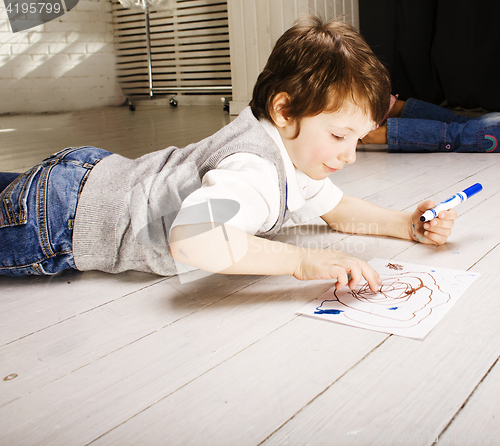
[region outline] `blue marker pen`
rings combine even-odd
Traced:
[[[420,220],[423,222],[429,221],[437,217],[441,210],[448,210],[456,206],[472,196],[479,192],[483,189],[482,185],[479,182],[462,191],[458,193],[446,200],[440,203],[433,208],[428,210],[421,215]]]

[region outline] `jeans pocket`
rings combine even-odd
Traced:
[[[478,134],[477,143],[478,147],[480,148],[480,152],[490,153],[494,152],[498,153],[499,149],[500,129],[500,124],[486,127]]]
[[[4,227],[22,225],[27,223],[28,217],[28,206],[27,202],[29,192],[33,182],[34,177],[41,168],[42,167],[38,165],[18,177],[0,193],[0,228]]]

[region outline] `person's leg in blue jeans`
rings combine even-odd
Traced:
[[[93,166],[111,153],[94,147],[67,148],[48,158],[21,175],[13,174],[0,174],[0,185],[3,189],[0,194],[0,275],[18,276],[27,274],[36,275],[52,275],[66,269],[76,269],[72,253],[72,239],[73,225],[79,195]]]
[[[387,122],[387,143],[389,152],[477,152],[481,153],[499,151],[500,127],[500,113],[491,113],[483,116],[472,118],[459,115],[441,107],[414,99],[409,99],[406,103],[400,118],[390,118]]]
[[[387,121],[387,125],[379,128],[365,137],[362,142],[366,144],[387,144],[389,152],[436,152],[440,151],[451,152],[493,152],[500,151],[498,142],[500,138],[500,113],[491,113],[480,117],[472,118],[459,115],[436,105],[413,99],[409,99],[406,103],[398,101]]]

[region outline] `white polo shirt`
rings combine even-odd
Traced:
[[[240,209],[233,218],[225,223],[253,235],[258,232],[264,232],[273,227],[279,217],[280,195],[277,170],[273,163],[255,154],[238,153],[226,157],[215,169],[211,170],[203,177],[201,187],[187,197],[183,202],[182,207],[171,227],[194,223],[189,215],[188,208],[212,199],[231,199],[240,204]],[[275,126],[262,118],[259,122],[278,146],[284,162],[287,180],[287,207],[291,214],[292,221],[297,224],[303,224],[332,210],[340,201],[343,195],[342,191],[332,183],[330,179],[320,180],[313,180],[294,167],[278,131]],[[196,223],[202,223],[197,219]]]

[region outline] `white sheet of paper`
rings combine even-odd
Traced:
[[[369,263],[379,274],[383,282],[379,293],[373,293],[364,280],[352,291],[345,287],[338,291],[332,288],[297,312],[299,314],[329,321],[416,339],[423,339],[437,324],[465,291],[480,274],[472,272],[425,266],[384,259],[372,259]]]

